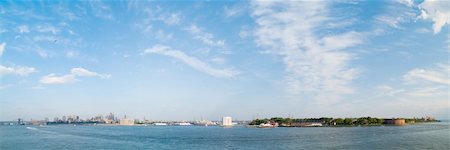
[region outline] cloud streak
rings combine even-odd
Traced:
[[[156,45],[152,47],[145,50],[144,49],[144,54],[158,54],[168,56],[176,59],[190,66],[195,69],[212,76],[220,78],[230,78],[234,77],[239,73],[233,69],[217,69],[212,67],[208,64],[194,57],[186,55],[183,51],[175,50],[167,46],[161,45]]]
[[[450,73],[450,67],[449,65],[441,64],[437,64],[437,68],[425,69],[414,69],[410,71],[406,74],[404,75],[404,79],[409,83],[428,82],[435,83],[439,84],[450,85],[450,80],[448,76]]]
[[[40,83],[47,84],[61,84],[70,83],[78,81],[73,74],[69,74],[61,76],[57,76],[53,73],[42,77],[40,81]]]
[[[72,68],[70,73],[65,75],[59,76],[56,75],[52,73],[48,75],[41,77],[40,82],[40,83],[45,84],[61,84],[72,83],[78,81],[77,77],[98,77],[102,79],[105,79],[110,78],[111,75],[109,74],[101,74],[94,72],[88,70],[80,67],[76,67],[78,68]]]
[[[254,34],[257,45],[266,49],[269,53],[281,56],[285,65],[286,74],[285,79],[289,92],[295,95],[305,93],[310,95],[319,102],[332,101],[340,100],[340,95],[352,93],[355,90],[350,85],[352,80],[356,78],[358,74],[358,70],[354,68],[350,68],[348,64],[352,58],[352,54],[342,50],[362,43],[362,35],[354,31],[339,33],[332,35],[315,35],[316,32],[322,29],[320,25],[330,23],[328,4],[324,2],[273,1],[254,1],[251,3],[252,11],[252,17],[256,20],[257,27]]]
[[[1,65],[0,66],[0,76],[6,75],[9,74],[22,76],[26,76],[32,73],[37,72],[37,70],[35,68],[29,67],[16,66],[8,67]]]
[[[210,45],[208,46],[224,47],[225,45],[225,41],[223,40],[215,40],[213,34],[202,31],[200,28],[195,25],[191,25],[190,27],[186,28],[186,32],[187,31],[193,35],[194,35],[194,38],[199,40],[205,44]]]

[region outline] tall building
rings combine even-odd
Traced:
[[[232,122],[232,117],[223,117],[222,121],[222,125],[225,126],[232,126],[233,125]]]

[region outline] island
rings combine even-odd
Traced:
[[[390,125],[401,126],[409,124],[421,123],[432,122],[440,122],[432,117],[428,117],[416,118],[381,118],[371,117],[349,118],[333,118],[329,117],[313,118],[291,118],[273,117],[269,119],[265,118],[266,119],[256,119],[252,120],[249,124],[251,126],[263,128],[280,127],[325,127],[323,126],[330,127],[341,127],[364,126],[375,126]]]

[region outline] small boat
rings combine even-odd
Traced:
[[[169,124],[165,123],[155,123],[152,125],[159,126],[167,126]]]
[[[260,128],[271,128],[275,127],[275,126],[269,123],[262,123],[257,127]]]

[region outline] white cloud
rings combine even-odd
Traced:
[[[212,67],[208,64],[202,61],[197,58],[193,57],[187,55],[181,51],[172,49],[169,47],[161,45],[156,45],[152,47],[145,50],[144,49],[144,54],[158,54],[167,56],[172,57],[179,60],[184,63],[200,71],[215,77],[222,78],[230,78],[235,76],[239,73],[238,72],[232,69],[217,69]]]
[[[419,17],[421,19],[427,20],[431,20],[433,23],[433,31],[435,34],[440,32],[443,27],[444,26],[450,24],[450,4],[448,1],[442,0],[426,0],[421,3],[418,6],[421,11],[421,13]]]
[[[30,28],[26,25],[21,25],[17,27],[19,33],[26,33],[30,32],[29,29]]]
[[[98,77],[102,79],[110,78],[111,75],[107,74],[101,74],[94,72],[88,70],[80,67],[76,67],[78,68],[72,68],[70,73],[65,75],[59,76],[58,76],[54,74],[53,73],[46,76],[43,76],[40,81],[40,83],[47,84],[62,84],[75,82],[80,80],[75,77]]]
[[[396,87],[401,86],[401,88],[395,88],[390,86],[384,85],[376,87],[377,91],[380,95],[395,96],[399,98],[405,98],[412,99],[417,98],[417,100],[423,100],[423,97],[426,97],[428,101],[430,97],[431,98],[438,98],[440,99],[444,97],[448,97],[448,85],[450,85],[450,80],[448,76],[450,73],[450,66],[443,64],[436,64],[436,66],[431,68],[425,69],[413,69],[406,73],[403,77],[403,83],[397,84],[396,83]]]
[[[4,52],[6,47],[6,43],[4,42],[0,44],[0,58],[2,56]]]
[[[0,66],[0,75],[3,76],[1,75],[13,74],[21,76],[26,76],[32,73],[38,71],[35,68],[29,67],[16,66],[8,67],[1,65]]]
[[[47,84],[61,84],[70,83],[78,81],[73,74],[69,74],[61,76],[57,76],[54,74],[50,74],[46,76],[41,77],[40,83]]]
[[[276,54],[281,56],[286,67],[286,82],[289,87],[289,91],[294,94],[309,93],[319,102],[332,101],[339,100],[342,94],[352,93],[355,90],[350,85],[352,80],[357,77],[358,70],[349,67],[349,63],[353,55],[341,49],[352,47],[362,42],[362,35],[356,32],[352,31],[344,33],[339,33],[331,36],[315,35],[316,32],[321,29],[321,25],[325,25],[334,20],[329,18],[329,13],[328,4],[322,1],[318,2],[310,1],[305,2],[295,1],[254,1],[251,5],[253,9],[252,16],[256,20],[257,28],[254,33],[257,45],[266,48],[268,53]],[[345,42],[338,42],[338,40]]]
[[[439,84],[450,85],[450,81],[449,77],[450,71],[450,65],[442,64],[437,64],[437,68],[423,69],[414,69],[410,71],[405,75],[404,74],[404,79],[409,83],[413,83],[428,82],[435,83]]]
[[[328,36],[323,38],[323,44],[325,48],[332,50],[338,50],[347,48],[362,43],[362,41],[361,37],[362,37],[361,33],[360,33],[352,31],[343,34],[332,36]]]
[[[213,62],[219,64],[224,64],[226,61],[226,59],[221,57],[215,57],[210,60]]]
[[[211,46],[224,47],[225,45],[225,41],[223,40],[214,40],[214,36],[210,33],[205,32],[203,31],[195,25],[191,25],[190,27],[186,29],[187,31],[193,35],[194,35],[194,38],[199,40],[203,42],[203,43]]]
[[[109,78],[111,76],[108,74],[101,74],[94,72],[88,70],[80,67],[76,68],[71,69],[71,74],[78,76],[85,77],[95,77],[95,76],[99,77],[103,79],[105,78]]]
[[[399,16],[383,15],[384,16],[380,16],[376,17],[377,20],[386,24],[394,28],[400,29],[401,28],[399,24],[400,24],[406,21],[407,19],[403,17]]]
[[[375,17],[376,20],[381,23],[397,29],[405,29],[400,25],[407,22],[413,21],[416,16],[417,16],[416,12],[412,9],[411,10],[411,5],[406,1],[391,1],[389,5],[387,5],[385,9],[386,11]],[[405,5],[407,6],[409,7],[405,7]]]

